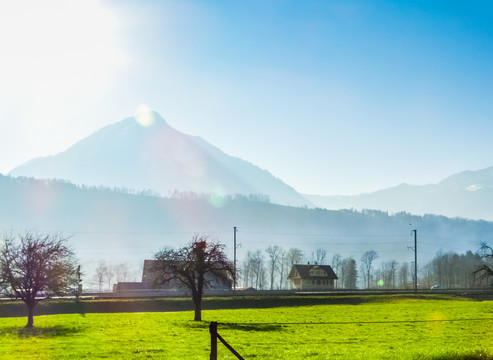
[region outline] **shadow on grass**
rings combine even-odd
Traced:
[[[242,324],[228,323],[224,324],[220,323],[218,325],[218,331],[221,329],[233,330],[246,331],[267,332],[276,331],[281,331],[282,329],[282,325],[272,324],[248,324],[246,323]]]
[[[206,298],[203,303],[203,310],[229,309],[262,308],[272,308],[302,306],[325,305],[357,305],[370,303],[393,302],[410,299],[421,300],[431,298],[428,296],[411,294],[379,295],[357,295],[341,294],[309,295],[297,294],[289,296],[256,296],[252,295],[238,296],[230,298]],[[448,296],[442,299],[449,299],[452,297]],[[433,298],[438,300],[443,298]]]
[[[73,327],[57,326],[51,327],[35,327],[31,328],[21,327],[23,328],[15,327],[10,327],[4,328],[0,330],[0,335],[4,335],[9,334],[21,338],[25,338],[36,337],[45,338],[60,337],[74,334],[79,333],[83,331],[83,329]]]
[[[218,322],[218,333],[222,330],[228,330],[251,331],[267,332],[274,331],[278,331],[282,330],[282,325],[272,324],[262,324],[234,323],[224,323]],[[193,329],[209,329],[209,322],[203,321],[201,322],[190,322],[185,324],[181,323],[177,326]]]

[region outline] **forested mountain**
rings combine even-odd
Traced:
[[[309,254],[319,248],[326,249],[329,260],[336,253],[358,260],[365,251],[373,249],[379,253],[381,260],[393,258],[399,261],[413,261],[414,255],[407,247],[413,245],[412,229],[418,229],[418,257],[421,264],[430,261],[437,252],[477,250],[481,241],[490,241],[493,233],[493,222],[449,218],[433,215],[415,216],[404,213],[390,215],[385,212],[369,210],[362,211],[314,209],[283,206],[270,203],[266,198],[240,195],[224,197],[199,195],[192,193],[176,193],[173,197],[164,198],[155,196],[150,193],[132,193],[101,188],[78,187],[67,182],[37,180],[26,178],[15,178],[0,175],[0,229],[4,232],[23,232],[27,230],[43,232],[59,232],[72,236],[70,241],[83,263],[94,263],[101,258],[112,262],[127,261],[139,264],[162,247],[175,247],[189,241],[194,234],[211,235],[227,245],[228,252],[232,254],[233,226],[238,228],[237,241],[242,244],[238,251],[238,259],[242,258],[249,250],[264,249],[270,245],[279,245],[286,249],[296,247]]]
[[[170,127],[158,113],[149,111],[105,127],[77,143],[67,150],[57,155],[34,159],[13,169],[10,174],[14,176],[24,176],[42,179],[63,179],[79,185],[93,186],[120,187],[136,190],[151,190],[165,196],[175,191],[190,191],[198,193],[237,194],[260,194],[268,196],[272,202],[296,206],[305,205],[309,202],[288,185],[268,172],[246,161],[226,154],[200,137],[191,136],[180,132]]]
[[[493,221],[493,166],[479,171],[467,171],[453,175],[436,184],[420,186],[404,184],[391,188],[374,192],[352,196],[328,196],[304,195],[307,199],[318,206],[329,209],[342,209],[346,208],[363,209],[376,209],[393,212],[404,211],[415,214],[438,214],[450,217],[460,217]]]

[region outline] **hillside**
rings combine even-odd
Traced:
[[[379,211],[366,211],[313,209],[283,206],[270,203],[261,198],[240,196],[223,198],[198,196],[191,193],[169,198],[115,191],[103,188],[78,187],[69,183],[0,176],[0,231],[5,232],[23,232],[27,230],[43,232],[59,232],[72,236],[70,241],[77,254],[85,264],[93,264],[102,259],[112,262],[127,261],[137,264],[163,247],[175,247],[189,241],[194,234],[207,234],[226,244],[228,253],[232,254],[233,226],[238,226],[238,257],[241,261],[249,250],[264,249],[271,245],[279,245],[286,249],[293,247],[302,248],[308,257],[316,248],[326,249],[329,259],[338,252],[344,257],[352,256],[358,260],[363,252],[372,249],[378,251],[382,260],[393,258],[399,261],[411,261],[414,254],[407,249],[412,243],[411,229],[418,229],[419,259],[422,264],[432,258],[438,250],[461,252],[479,249],[479,241],[488,241],[493,231],[493,223],[429,215],[415,216],[404,213],[392,215]]]
[[[272,202],[295,206],[307,205],[309,202],[288,185],[268,172],[244,160],[230,156],[201,138],[184,134],[170,127],[157,112],[146,112],[105,127],[75,144],[67,150],[57,155],[34,159],[13,169],[9,175],[32,177],[40,179],[63,179],[78,185],[126,188],[136,190],[151,190],[165,196],[176,191],[180,192],[191,191],[198,193],[216,193],[220,195],[248,194],[260,194],[268,196]],[[142,117],[149,119],[143,126]]]
[[[317,206],[333,210],[349,208],[359,209],[377,209],[385,211],[396,212],[404,211],[418,215],[431,214],[438,214],[450,217],[460,217],[474,219],[481,219],[493,221],[493,166],[479,171],[467,171],[453,175],[435,184],[421,186],[404,184],[391,188],[374,192],[352,196],[327,196],[305,195],[306,198]]]

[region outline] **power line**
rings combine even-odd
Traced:
[[[219,231],[215,230],[211,231],[184,231],[180,232],[176,231],[172,232],[161,231],[157,232],[135,231],[95,231],[63,230],[57,229],[59,230],[34,229],[33,232],[48,233],[64,233],[77,235],[78,234],[89,234],[112,235],[112,234],[119,235],[181,235],[206,234],[214,234],[229,233],[229,231]],[[15,231],[21,233],[27,231],[24,229],[15,229],[17,228],[9,229],[3,228],[2,231],[7,232]]]
[[[318,233],[296,233],[276,232],[272,232],[250,231],[242,231],[242,233],[249,234],[271,235],[282,236],[303,236],[326,237],[405,237],[405,234],[340,234]]]

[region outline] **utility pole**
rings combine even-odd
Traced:
[[[233,267],[234,271],[233,284],[233,291],[236,291],[236,280],[237,276],[236,271],[236,248],[237,250],[236,239],[237,228],[235,225],[234,230],[234,262]]]
[[[414,249],[413,247],[414,253],[414,289],[416,294],[417,292],[417,230],[415,229],[411,231],[414,232]]]
[[[82,294],[82,280],[81,269],[81,265],[78,265],[77,270],[77,285],[76,300],[78,301],[80,297]]]

